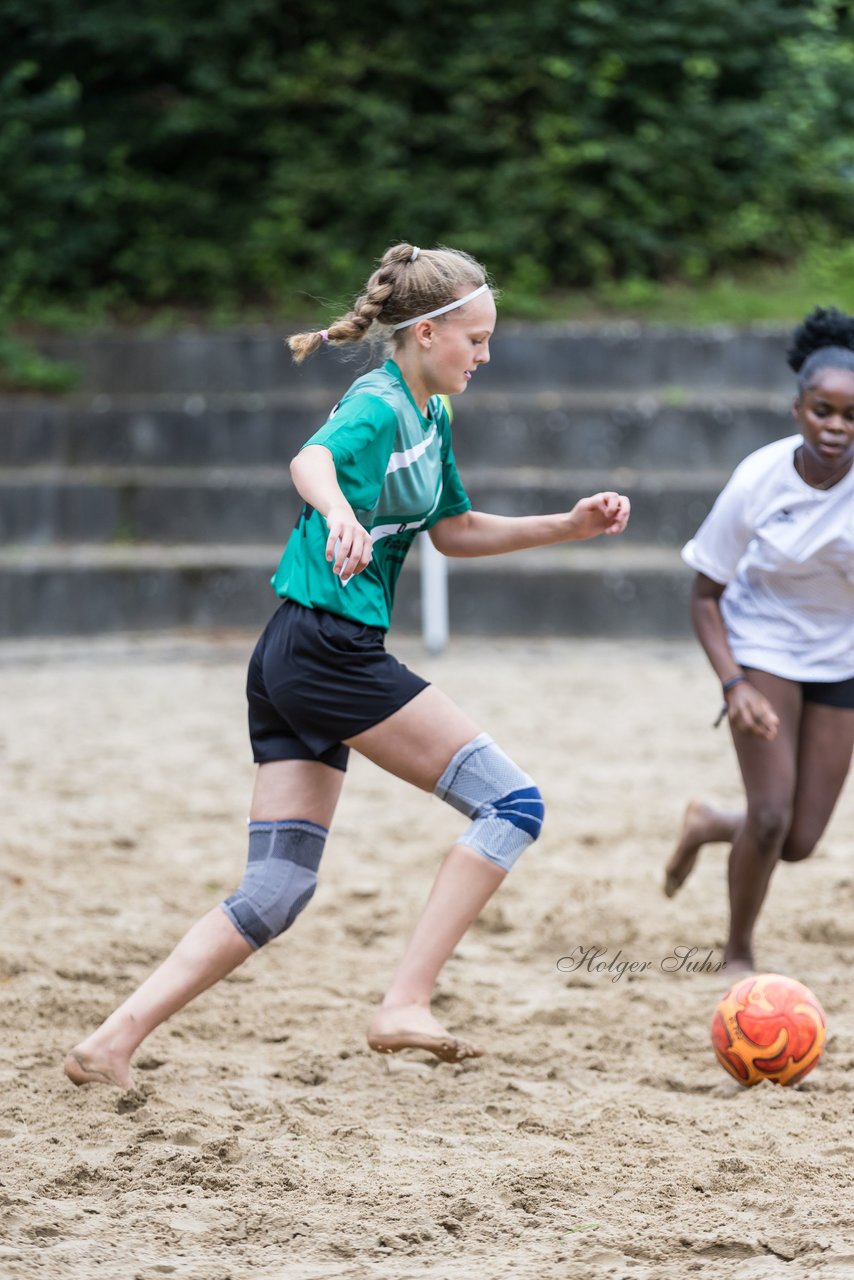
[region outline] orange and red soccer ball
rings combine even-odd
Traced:
[[[749,1088],[765,1080],[784,1085],[795,1085],[818,1064],[826,1042],[826,1018],[818,998],[803,984],[778,973],[745,977],[728,991],[715,1010],[711,1027],[712,1044],[719,1062],[741,1084]]]

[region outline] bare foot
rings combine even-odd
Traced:
[[[375,1051],[386,1054],[394,1053],[407,1048],[415,1048],[429,1051],[445,1062],[458,1062],[483,1055],[483,1050],[458,1039],[449,1033],[427,1009],[419,1005],[407,1005],[393,1008],[380,1008],[372,1019],[368,1031],[368,1044]]]
[[[123,1090],[130,1090],[133,1086],[132,1077],[127,1063],[114,1060],[109,1054],[100,1059],[83,1052],[79,1046],[67,1054],[63,1066],[66,1076],[77,1086],[94,1083],[108,1084]]]
[[[711,807],[701,801],[691,800],[686,807],[681,834],[675,850],[665,869],[664,893],[668,898],[673,897],[694,869],[700,849],[710,838],[709,832],[717,815]]]

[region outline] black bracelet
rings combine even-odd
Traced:
[[[713,728],[717,728],[726,716],[728,711],[728,702],[726,696],[729,691],[738,684],[742,682],[747,682],[748,678],[742,673],[730,679],[722,684],[723,702],[722,706],[717,718],[713,724]]]

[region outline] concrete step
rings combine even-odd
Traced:
[[[327,398],[298,397],[293,401],[278,397],[225,395],[214,399],[199,395],[136,397],[91,396],[50,399],[31,397],[7,397],[0,399],[0,466],[52,463],[67,466],[106,465],[231,465],[286,464],[324,420],[332,402]]]
[[[0,550],[0,635],[5,637],[71,635],[164,628],[259,627],[277,605],[268,581],[279,559],[280,546],[147,546],[6,547]],[[611,541],[600,546],[580,544],[543,549],[507,557],[449,561],[451,627],[457,633],[492,634],[676,636],[687,634],[691,575],[674,550],[643,546],[622,546]],[[400,582],[394,629],[411,632],[419,627],[418,550],[409,557]]]
[[[691,330],[648,328],[629,323],[606,326],[556,325],[538,326],[500,323],[492,343],[492,365],[481,374],[495,390],[560,388],[637,390],[663,385],[715,391],[760,387],[790,395],[791,376],[784,359],[789,331],[757,326],[746,330],[720,326]],[[242,391],[265,392],[286,388],[339,388],[377,360],[379,352],[356,348],[324,350],[303,366],[295,366],[284,343],[285,330],[260,327],[227,332],[187,331],[149,335],[135,331],[39,339],[36,344],[43,353],[73,365],[80,371],[82,390],[111,394],[130,390],[145,393]]]
[[[628,495],[633,506],[630,524],[620,539],[621,546],[680,547],[696,532],[727,480],[729,472],[712,469],[683,470],[659,469],[648,471],[622,466],[601,470],[528,467],[515,468],[487,467],[463,468],[463,478],[475,509],[510,516],[536,515],[569,510],[579,498],[605,490],[615,489]],[[588,545],[592,554],[610,543],[598,539]]]
[[[455,402],[454,448],[461,466],[509,466],[546,465],[592,469],[627,467],[635,469],[716,468],[730,471],[747,453],[791,431],[786,400],[757,392],[712,399],[696,396],[675,402],[662,393],[631,397],[610,393],[499,393],[472,390]],[[65,466],[285,466],[326,417],[332,399],[312,393],[289,398],[283,395],[247,395],[66,398],[62,400],[20,398],[0,400],[0,467],[54,463]]]
[[[286,542],[301,505],[287,468],[252,468],[80,467],[33,466],[0,469],[0,541],[38,544],[159,542],[193,544],[229,542],[247,544]]]
[[[461,467],[476,465],[519,467],[531,464],[598,469],[625,467],[637,470],[699,468],[731,471],[744,456],[793,430],[787,404],[782,399],[755,393],[712,400],[697,396],[676,403],[652,392],[632,399],[606,394],[584,396],[541,393],[528,398],[484,393],[455,403],[454,452]]]
[[[80,467],[32,466],[0,469],[0,541],[16,543],[85,543],[133,541],[176,543],[284,543],[298,514],[300,503],[286,468]],[[475,509],[513,516],[568,510],[581,496],[616,487],[630,495],[634,513],[626,539],[660,545],[681,544],[696,530],[726,480],[726,471],[637,471],[623,467],[608,471],[569,471],[543,467],[502,468],[465,468],[464,478]]]

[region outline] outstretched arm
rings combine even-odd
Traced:
[[[308,445],[291,461],[290,470],[295,487],[303,501],[318,511],[326,519],[329,530],[326,548],[326,560],[333,563],[333,573],[341,574],[344,563],[348,562],[343,582],[350,576],[361,572],[371,560],[372,546],[370,535],[358,521],[339,485],[333,455],[324,445]]]
[[[720,606],[720,599],[726,587],[701,573],[697,573],[692,591],[691,616],[695,631],[706,654],[722,685],[744,674],[731,652]],[[736,729],[752,733],[769,741],[775,737],[779,723],[778,717],[765,697],[746,680],[741,680],[724,695],[730,721]]]
[[[629,498],[613,492],[604,492],[580,500],[570,512],[539,516],[505,517],[481,512],[470,511],[441,520],[430,531],[431,539],[438,550],[447,556],[470,557],[493,555],[565,542],[588,539],[603,534],[616,535],[625,529],[630,513]]]

